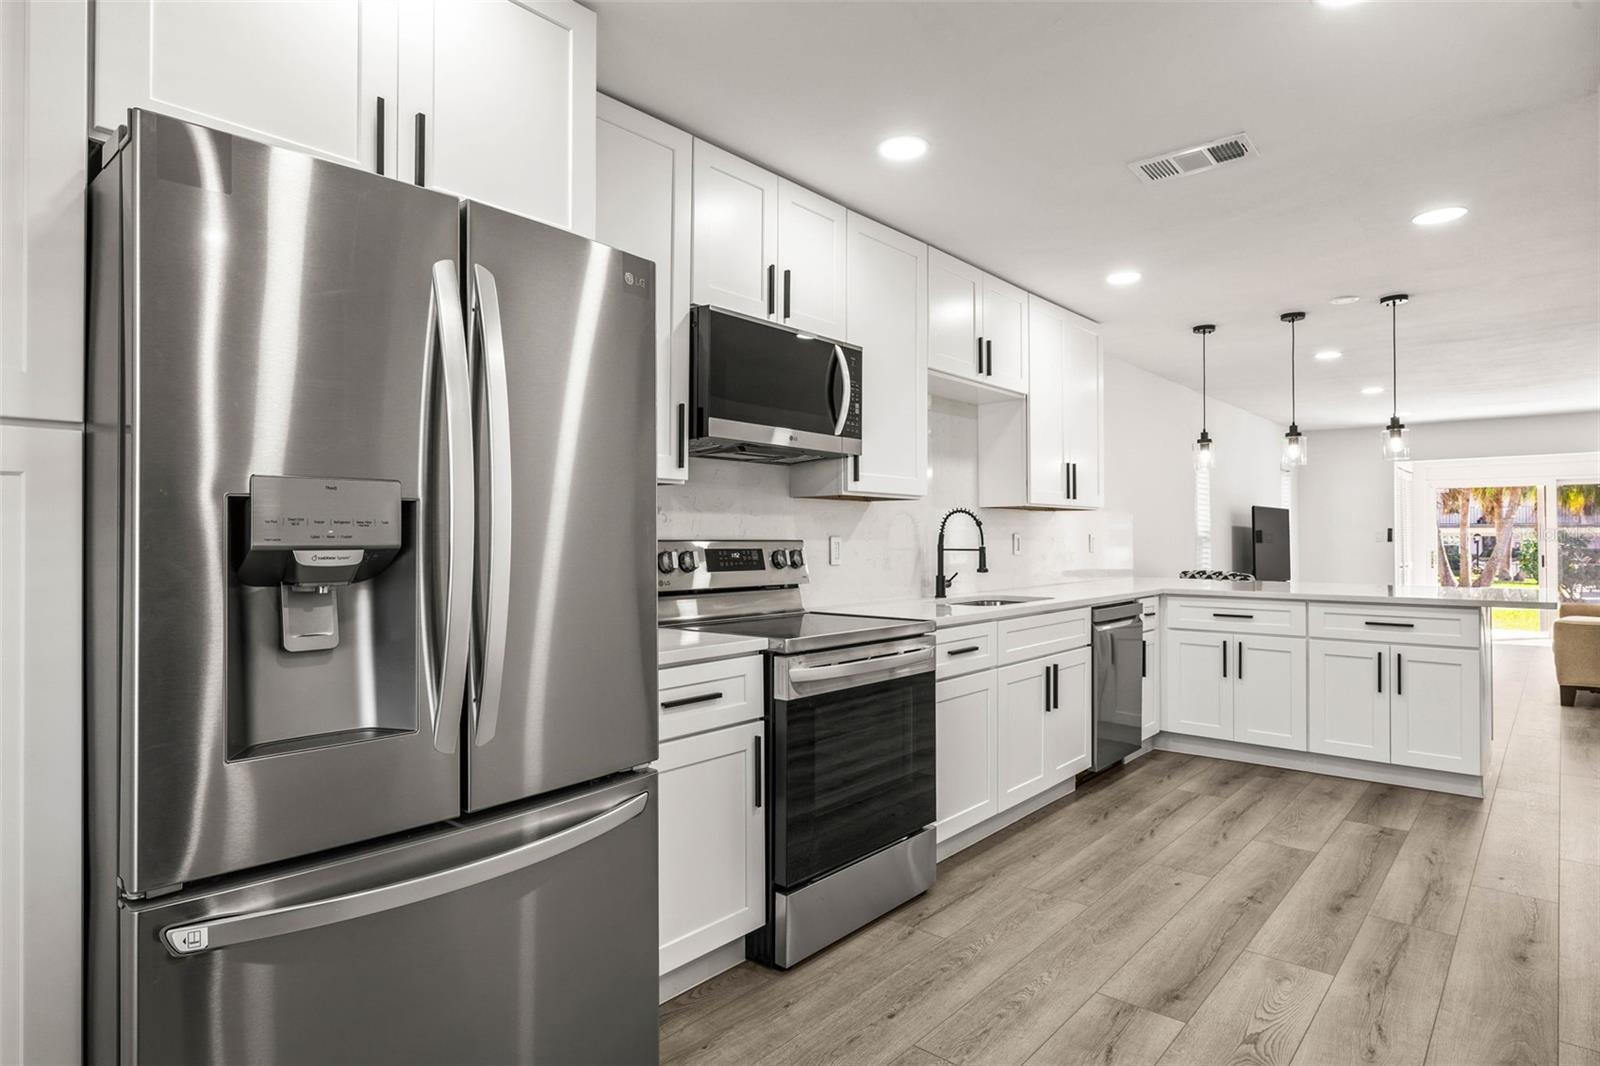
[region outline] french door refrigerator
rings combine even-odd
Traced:
[[[507,212],[138,110],[121,145],[92,182],[87,590],[90,763],[88,1037],[93,1062],[654,1062],[656,1058],[656,812],[651,761],[656,757],[654,591],[637,562],[653,550],[653,264]]]

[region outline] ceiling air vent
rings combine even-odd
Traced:
[[[1242,132],[1216,140],[1166,153],[1129,164],[1130,168],[1146,185],[1203,172],[1223,164],[1254,157],[1257,152],[1248,136]]]

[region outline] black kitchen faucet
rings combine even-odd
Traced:
[[[947,551],[977,552],[978,556],[977,573],[987,573],[987,558],[983,532],[983,524],[972,511],[964,508],[956,508],[946,513],[940,523],[936,553],[937,557],[936,598],[945,598],[947,590],[959,574],[953,573],[947,576],[944,569],[944,558]],[[978,533],[980,545],[976,548],[956,548],[946,549],[945,544],[945,528],[949,520],[957,514],[964,514],[973,520]]]

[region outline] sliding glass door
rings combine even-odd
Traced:
[[[1465,588],[1512,587],[1541,590],[1547,569],[1541,548],[1542,536],[1540,493],[1538,485],[1435,485],[1430,486],[1434,519],[1429,523],[1434,539],[1431,562],[1434,579],[1440,586]],[[1541,612],[1535,609],[1496,609],[1492,620],[1496,630],[1535,633],[1542,630]]]
[[[1549,543],[1553,548],[1552,588],[1561,602],[1585,601],[1590,602],[1600,601],[1600,483],[1589,482],[1557,482],[1554,491],[1553,521]]]

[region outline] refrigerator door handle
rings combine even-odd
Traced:
[[[447,509],[443,628],[436,685],[431,692],[434,748],[443,753],[453,753],[457,748],[463,702],[472,601],[471,547],[473,534],[472,439],[468,360],[457,267],[452,259],[434,263],[431,317],[443,382],[446,462],[451,488],[444,502]],[[429,461],[424,455],[422,483],[427,484]]]
[[[474,329],[483,361],[484,417],[487,424],[489,492],[488,497],[488,555],[477,629],[478,649],[473,710],[474,745],[482,746],[494,738],[499,714],[508,612],[512,506],[511,449],[507,372],[503,330],[495,276],[482,265],[473,265],[474,299]]]
[[[545,837],[484,858],[387,885],[300,904],[171,926],[163,930],[160,938],[172,956],[182,957],[357,919],[456,892],[523,870],[583,845],[637,817],[648,807],[649,793],[639,793],[586,820]]]

